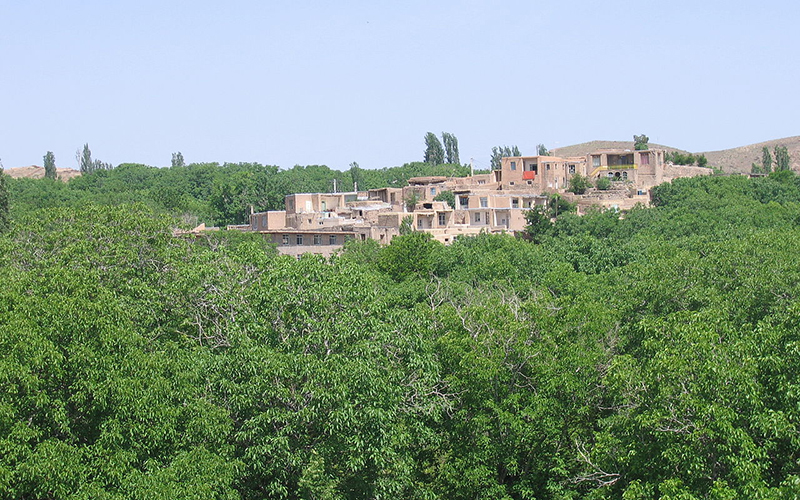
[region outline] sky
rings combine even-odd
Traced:
[[[800,73],[800,1],[637,0],[419,1],[262,1],[232,0],[42,1],[0,0],[0,160],[5,168],[41,164],[46,151],[55,152],[57,167],[77,168],[76,151],[88,142],[94,158],[113,164],[129,162],[168,167],[173,153],[180,151],[188,162],[255,162],[283,167],[318,164],[345,171],[354,160],[363,168],[389,167],[423,159],[425,133],[452,132],[458,139],[462,164],[474,159],[475,168],[488,168],[492,146],[517,145],[523,154],[535,154],[537,143],[553,148],[594,140],[632,140],[633,134],[647,134],[652,142],[696,152],[720,150],[800,134],[798,87]]]

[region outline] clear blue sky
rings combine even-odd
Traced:
[[[597,139],[628,140],[643,132],[653,141],[693,151],[719,150],[799,134],[800,6],[797,1],[568,1],[318,1],[40,1],[0,0],[0,158],[6,168],[42,163],[44,152],[53,150],[59,167],[76,167],[75,151],[88,141],[95,158],[111,163],[136,162],[157,166],[169,165],[172,152],[181,151],[188,162],[254,161],[288,168],[296,164],[323,164],[342,170],[355,160],[364,168],[379,168],[422,159],[425,132],[449,131],[458,137],[462,163],[474,156],[477,167],[487,167],[492,145],[518,145],[523,154],[533,154],[539,142],[551,148]]]

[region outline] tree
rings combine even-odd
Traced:
[[[449,164],[460,164],[458,144],[457,138],[452,133],[442,132],[442,140],[444,147],[446,162]]]
[[[569,191],[575,194],[583,194],[587,190],[590,185],[590,182],[588,178],[576,173],[569,180],[569,186],[568,191]]]
[[[501,167],[501,161],[503,157],[514,157],[521,156],[519,148],[515,145],[511,147],[505,146],[497,146],[492,148],[491,165],[492,170],[499,170]]]
[[[455,208],[455,196],[452,191],[446,190],[447,191],[442,191],[434,197],[434,201],[442,201],[447,202],[450,208]]]
[[[544,144],[538,144],[537,147],[537,154],[540,156],[550,156],[551,152],[548,150]]]
[[[634,150],[648,150],[649,148],[648,143],[649,139],[646,135],[642,134],[643,135],[634,135]]]
[[[607,177],[599,177],[596,182],[595,185],[598,190],[606,190],[610,189],[611,185],[611,180]]]
[[[367,187],[363,181],[364,173],[357,162],[351,162],[349,172],[353,185],[353,189],[357,191],[359,184],[363,189]]]
[[[56,180],[57,176],[54,152],[48,151],[44,156],[43,161],[45,172],[45,178],[52,179]]]
[[[762,149],[762,167],[761,169],[763,173],[770,173],[772,170],[772,157],[769,149],[766,145]]]
[[[0,165],[0,232],[4,231],[8,227],[9,219],[9,195],[6,177],[3,171],[2,165]]]
[[[424,156],[424,162],[435,165],[443,164],[445,161],[445,154],[441,143],[436,135],[431,132],[428,132],[425,137],[426,148]]]
[[[775,146],[775,155],[776,171],[790,170],[790,157],[786,146]]]
[[[408,194],[404,199],[404,203],[406,207],[407,211],[411,212],[420,200],[421,198],[419,194],[416,190],[411,190]]]
[[[181,152],[180,151],[172,154],[171,166],[174,167],[184,167],[185,163],[184,158]]]
[[[542,238],[552,232],[553,225],[551,219],[550,213],[546,208],[537,206],[524,213],[527,223],[524,234],[526,239],[538,244],[542,242]]]
[[[700,154],[700,155],[696,157],[698,167],[707,167],[708,161],[704,154]]]
[[[76,153],[76,157],[78,161],[80,168],[81,173],[85,175],[90,174],[94,171],[95,166],[92,160],[91,150],[89,149],[88,142],[83,146],[82,150],[78,150]]]
[[[93,171],[106,170],[111,170],[113,169],[113,165],[109,163],[103,162],[99,159],[95,159],[93,162]]]

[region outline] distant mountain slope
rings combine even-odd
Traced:
[[[776,146],[786,146],[788,150],[791,162],[791,167],[794,171],[800,170],[800,136],[796,136],[773,140],[725,150],[707,152],[703,153],[709,161],[709,165],[720,168],[726,172],[750,172],[752,163],[762,164],[762,150],[764,146],[767,146],[773,156],[773,167],[774,165],[774,151]]]
[[[625,149],[634,150],[634,141],[605,141],[597,140],[574,145],[553,149],[552,154],[563,157],[576,156],[584,156],[591,152],[603,149]],[[678,151],[684,154],[686,151],[668,146],[651,143],[648,145],[654,149],[663,149],[669,151]]]
[[[4,173],[13,178],[44,178],[45,172],[44,167],[33,165],[29,166],[4,169]],[[58,180],[66,181],[81,175],[80,171],[68,168],[56,168]]]
[[[774,158],[774,150],[776,146],[786,146],[789,152],[792,170],[800,171],[800,136],[793,136],[720,151],[701,152],[696,154],[704,154],[708,160],[709,166],[717,167],[728,173],[735,173],[750,172],[752,163],[761,164],[762,150],[764,146],[768,147]],[[601,141],[597,140],[555,149],[551,152],[558,156],[583,156],[593,151],[604,149],[634,149],[634,141]],[[650,148],[687,153],[687,151],[668,146],[650,143]]]

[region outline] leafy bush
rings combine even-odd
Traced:
[[[595,184],[596,188],[600,190],[606,190],[610,189],[611,185],[611,180],[607,177],[602,177],[598,178]]]
[[[569,191],[575,194],[584,194],[586,190],[590,187],[590,180],[586,177],[580,174],[576,173],[570,178],[568,191]]]

